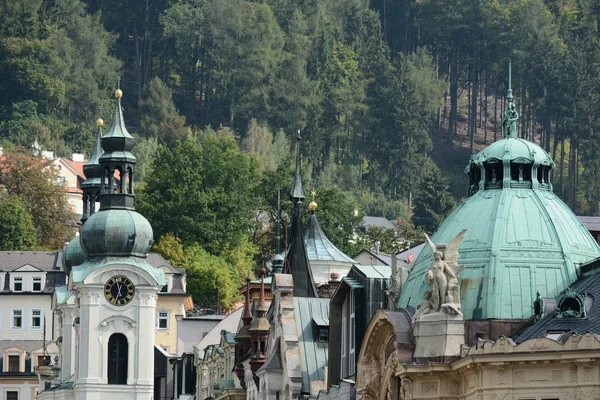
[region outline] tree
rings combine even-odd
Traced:
[[[445,217],[455,205],[455,201],[449,191],[448,181],[442,175],[440,171],[435,165],[431,165],[426,171],[424,178],[419,186],[415,197],[413,221],[416,226],[422,228],[427,232],[431,233],[435,231],[441,223]]]
[[[217,289],[219,296],[219,306],[227,309],[232,307],[237,297],[236,284],[242,285],[235,280],[236,275],[235,265],[228,262],[226,258],[211,255],[197,245],[184,247],[180,239],[171,233],[162,236],[158,242],[153,246],[153,250],[161,255],[176,267],[185,269],[186,273],[187,291],[192,297],[195,303],[202,307],[214,307],[217,303]]]
[[[74,236],[76,224],[75,215],[68,205],[67,193],[64,187],[57,184],[58,176],[53,166],[45,160],[18,153],[12,152],[0,159],[0,170],[4,172],[0,177],[0,184],[3,185],[8,195],[18,198],[26,207],[33,220],[36,231],[37,242],[43,249],[54,250],[59,249]]]
[[[149,139],[154,139],[161,143],[171,144],[178,140],[184,139],[186,134],[185,123],[185,117],[181,116],[173,103],[170,89],[158,77],[154,77],[150,82],[145,91],[144,97],[140,104],[140,108],[141,114],[139,134]]]
[[[18,198],[7,198],[0,202],[0,250],[5,251],[24,251],[33,249],[36,244],[36,233],[34,227],[32,218],[25,206]]]
[[[364,213],[358,208],[358,203],[352,194],[341,189],[339,187],[333,186],[334,187],[319,188],[316,192],[317,194],[315,200],[318,204],[318,208],[316,214],[319,222],[325,234],[333,244],[345,253],[351,256],[359,250],[353,243],[354,236],[358,231],[364,217]]]
[[[259,181],[258,162],[254,157],[240,151],[230,132],[225,130],[215,132],[209,131],[199,133],[198,140],[188,139],[171,147],[161,146],[153,163],[153,173],[147,178],[145,187],[138,193],[137,202],[139,211],[149,219],[158,237],[171,232],[181,239],[184,245],[190,245],[196,243],[214,255],[221,255],[224,249],[236,247],[242,243],[247,235],[251,226],[256,204],[255,190]]]

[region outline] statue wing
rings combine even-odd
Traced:
[[[434,252],[437,251],[436,245],[433,243],[429,236],[425,233],[424,234],[428,243],[432,250],[432,253],[436,253]]]
[[[448,244],[444,252],[444,261],[455,271],[457,270],[458,264],[459,253],[459,249],[463,240],[466,229],[463,229],[460,233],[456,235],[454,239]]]

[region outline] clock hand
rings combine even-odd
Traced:
[[[118,292],[117,294],[117,298],[122,297],[121,293],[121,289],[122,285],[118,284],[117,285]]]

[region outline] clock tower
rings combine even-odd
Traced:
[[[154,341],[157,294],[166,283],[164,272],[151,266],[146,258],[153,241],[153,231],[148,221],[134,209],[134,175],[136,159],[131,153],[135,139],[128,133],[124,123],[121,105],[122,91],[117,89],[115,112],[111,127],[100,140],[104,153],[99,159],[100,178],[99,211],[91,215],[81,229],[81,244],[86,257],[85,261],[71,270],[69,280],[69,288],[77,297],[79,319],[75,321],[77,334],[74,385],[74,400],[100,400],[110,397],[121,400],[151,400],[153,396],[154,368]]]

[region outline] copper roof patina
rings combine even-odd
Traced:
[[[461,282],[461,305],[465,319],[503,319],[522,320],[533,316],[532,303],[538,291],[544,297],[553,297],[578,279],[581,265],[600,256],[600,247],[582,223],[562,200],[553,193],[548,172],[555,166],[548,153],[536,144],[517,137],[517,114],[510,89],[503,124],[504,138],[472,156],[468,170],[471,181],[469,196],[449,215],[432,236],[434,243],[448,243],[462,230],[467,229],[459,253],[459,263],[466,268],[457,276]],[[404,308],[420,304],[428,287],[423,278],[432,261],[432,250],[426,245],[413,265],[398,301],[398,306]]]

